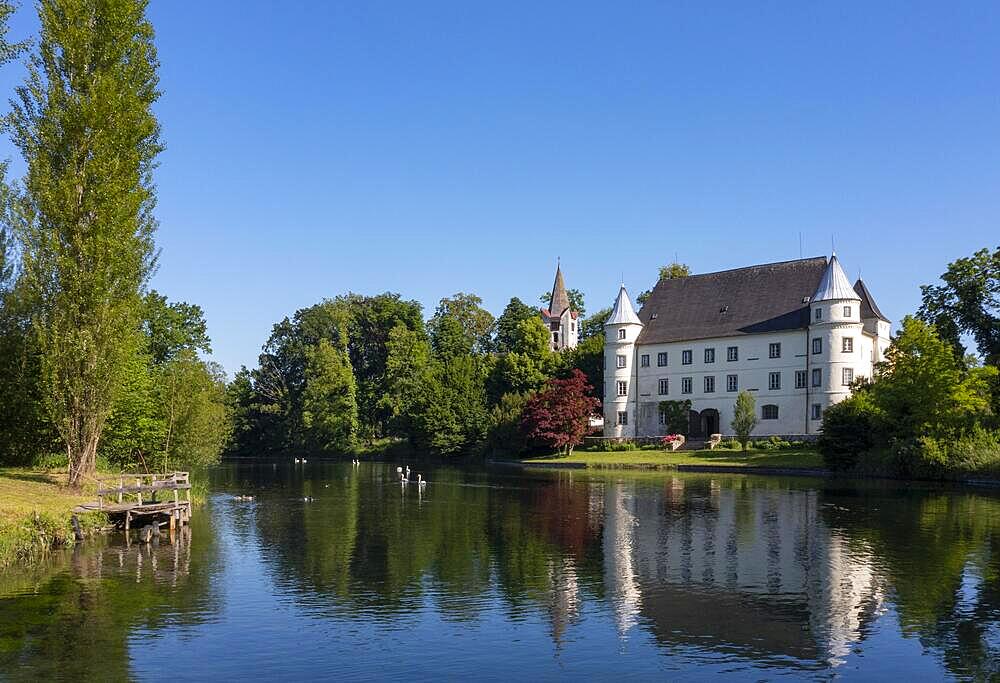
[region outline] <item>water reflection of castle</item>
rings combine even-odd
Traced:
[[[664,646],[686,646],[725,651],[727,655],[757,659],[783,657],[836,665],[847,655],[852,644],[861,640],[883,601],[883,587],[869,553],[823,523],[820,494],[809,490],[742,488],[741,480],[716,481],[674,478],[657,487],[620,482],[590,487],[590,514],[601,515],[605,589],[622,639],[636,626],[647,630]],[[553,621],[563,625],[574,620],[578,603],[576,581],[558,581],[574,575],[563,566],[553,577],[553,588],[559,597],[551,607]]]

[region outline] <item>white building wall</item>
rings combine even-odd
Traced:
[[[638,396],[640,408],[639,436],[665,435],[665,427],[659,425],[658,405],[661,400],[692,400],[692,409],[699,412],[711,408],[718,410],[721,434],[733,434],[730,426],[737,394],[744,389],[752,393],[755,399],[759,423],[754,432],[755,436],[815,433],[815,429],[807,427],[807,410],[810,388],[807,375],[807,387],[796,389],[795,370],[807,371],[807,330],[796,330],[768,334],[726,337],[638,346],[636,353],[639,366]],[[761,420],[763,405],[778,405],[778,420]],[[770,375],[773,371],[780,373],[780,389],[770,389]],[[780,358],[770,358],[770,346],[773,342],[782,345]],[[686,377],[692,378],[692,394],[682,394],[682,381]],[[729,375],[737,375],[737,390],[728,392],[727,379]],[[715,392],[705,392],[705,377],[715,377]],[[668,395],[659,395],[659,379],[668,379]],[[667,352],[667,367],[657,366],[657,359],[660,352]],[[714,363],[705,363],[705,349],[715,349]],[[686,350],[692,351],[692,363],[684,366],[681,354]],[[728,347],[737,347],[738,360],[728,361]],[[642,367],[643,355],[649,355],[649,367]]]

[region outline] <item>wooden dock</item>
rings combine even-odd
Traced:
[[[73,509],[75,513],[98,511],[106,513],[128,533],[135,522],[142,521],[158,529],[160,524],[168,524],[171,531],[187,523],[191,517],[190,482],[188,471],[150,474],[126,474],[98,479],[97,501],[84,503]]]

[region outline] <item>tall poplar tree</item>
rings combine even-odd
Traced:
[[[145,0],[38,0],[40,36],[25,85],[19,88],[6,125],[28,164],[24,185],[28,206],[23,223],[23,272],[27,285],[39,303],[34,321],[42,360],[42,373],[50,412],[68,453],[70,485],[78,486],[93,471],[100,434],[133,355],[140,347],[141,292],[154,265],[155,197],[151,171],[160,148],[160,129],[151,107],[158,97],[157,59]]]

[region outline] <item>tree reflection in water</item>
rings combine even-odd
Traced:
[[[520,655],[524,673],[550,673],[543,660],[586,661],[590,672],[734,671],[757,677],[765,670],[821,675],[852,667],[870,672],[914,640],[930,659],[919,671],[985,679],[998,674],[1000,501],[991,493],[851,482],[732,476],[590,474],[583,472],[478,473],[443,467],[429,470],[427,489],[397,484],[392,465],[317,464],[308,468],[262,463],[227,466],[214,473],[212,509],[194,518],[193,537],[154,548],[116,546],[113,541],[59,557],[37,571],[9,574],[0,585],[0,665],[11,678],[60,677],[118,679],[133,677],[149,637],[175,629],[204,634],[227,612],[240,609],[233,592],[220,589],[242,579],[237,568],[258,567],[263,588],[240,592],[238,599],[292,606],[293,614],[341,629],[353,624],[375,642],[399,630],[425,626],[431,613],[444,624],[468,625],[465,653],[478,658],[508,633],[543,631],[550,648]],[[229,618],[223,639],[248,637],[253,624]],[[435,671],[435,655],[456,653],[453,644],[432,642],[424,674]],[[390,675],[389,664],[355,661],[353,672]],[[579,644],[619,643],[595,662]],[[236,504],[229,495],[254,491],[253,504]],[[347,666],[335,640],[328,642],[329,655]],[[298,639],[302,634],[275,629],[275,638]],[[223,673],[241,672],[238,661],[227,661]],[[296,672],[307,673],[313,661],[303,657]]]

